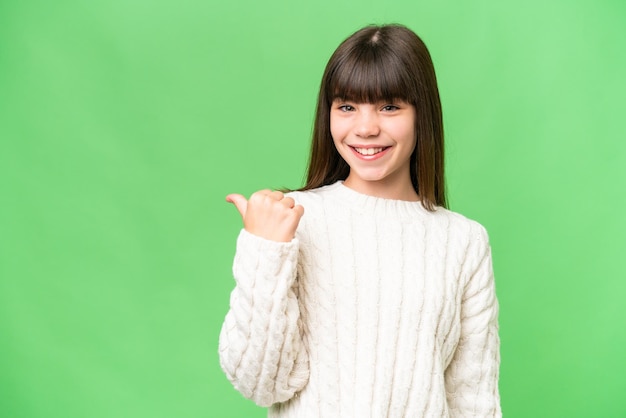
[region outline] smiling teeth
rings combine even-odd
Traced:
[[[382,151],[384,149],[382,148],[354,148],[359,154],[364,155],[373,155],[378,153]]]

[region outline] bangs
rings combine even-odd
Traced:
[[[331,104],[336,99],[361,103],[391,102],[395,100],[400,100],[410,103],[416,103],[415,90],[415,82],[407,70],[407,66],[400,58],[389,53],[385,53],[375,45],[371,44],[360,50],[355,51],[337,64],[327,85],[326,97],[330,99]]]

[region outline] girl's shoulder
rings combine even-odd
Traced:
[[[442,207],[438,207],[434,214],[441,218],[441,222],[445,224],[451,233],[464,236],[469,240],[476,242],[481,246],[489,244],[489,238],[487,230],[481,223],[462,214]]]
[[[309,209],[320,208],[324,206],[342,205],[346,198],[343,187],[340,182],[320,187],[314,189],[289,191],[286,195],[293,198],[296,203],[304,206],[305,210]]]

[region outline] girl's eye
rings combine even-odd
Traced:
[[[346,112],[354,110],[354,108],[352,106],[345,104],[338,106],[338,109],[344,112]]]
[[[384,111],[391,112],[389,111],[394,111],[399,109],[399,107],[395,105],[386,105],[381,109]]]

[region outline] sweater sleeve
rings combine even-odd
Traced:
[[[230,296],[230,307],[222,327],[219,340],[220,364],[232,384],[245,396],[261,406],[267,406],[288,400],[306,385],[309,373],[307,356],[301,336],[301,324],[298,303],[294,289],[296,277],[299,241],[295,239],[288,243],[269,241],[242,230],[237,241],[237,248],[233,268],[236,285]]]
[[[460,314],[461,326],[460,338],[453,358],[445,373],[445,381],[450,417],[501,417],[500,400],[498,386],[499,365],[500,361],[498,327],[498,302],[496,298],[491,253],[487,233],[483,227],[479,225],[479,230],[470,245],[468,254],[474,266],[464,289]]]

